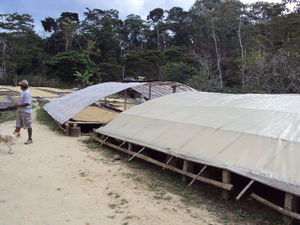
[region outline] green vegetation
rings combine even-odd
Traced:
[[[39,103],[39,107],[36,112],[37,113],[36,116],[37,121],[38,121],[46,125],[52,130],[58,130],[59,128],[58,124],[54,121],[52,117],[43,109],[43,105],[44,107],[45,103]]]
[[[271,3],[258,1],[251,4],[244,4],[238,0],[196,0],[187,12],[178,6],[170,9],[155,8],[148,13],[147,19],[143,19],[138,15],[130,14],[123,20],[119,18],[119,11],[115,9],[106,10],[86,8],[82,19],[74,12],[62,12],[59,18],[48,17],[41,21],[45,31],[49,32],[49,36],[42,38],[32,30],[34,25],[31,15],[14,13],[10,14],[0,14],[0,71],[4,71],[0,77],[0,83],[7,84],[16,84],[19,79],[27,79],[33,85],[39,86],[43,85],[64,87],[78,85],[85,86],[94,83],[110,81],[119,81],[124,77],[135,77],[142,76],[149,80],[166,80],[183,82],[199,90],[241,93],[241,92],[270,93],[300,93],[300,57],[298,49],[300,45],[300,5],[297,0],[282,0],[282,3]],[[290,1],[296,3],[294,10],[288,10],[287,5]]]
[[[68,51],[60,53],[48,60],[44,61],[45,69],[45,73],[47,77],[51,78],[55,78],[60,80],[66,83],[73,81],[77,76],[77,81],[79,78],[79,83],[85,85],[92,83],[88,80],[92,77],[95,77],[95,81],[99,82],[99,78],[97,81],[98,70],[96,65],[85,55],[72,50],[73,51]]]
[[[5,111],[1,111],[0,114],[0,123],[6,122],[7,121],[16,120],[17,116],[17,111],[15,110],[9,110]]]

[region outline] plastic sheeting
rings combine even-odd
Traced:
[[[99,128],[96,132],[141,145],[185,159],[229,170],[281,190],[300,196],[300,172],[298,165],[300,158],[300,95],[269,95],[251,94],[241,95],[192,92],[183,92],[155,99],[135,107],[120,114],[104,127]]]
[[[62,124],[64,123],[80,112],[88,106],[96,102],[105,97],[110,95],[124,90],[128,88],[136,86],[141,85],[141,83],[128,83],[110,82],[106,82],[108,83],[103,83],[91,86],[67,95],[52,101],[46,104],[44,108],[55,120]]]

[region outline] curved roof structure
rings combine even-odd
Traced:
[[[99,128],[96,132],[141,145],[185,159],[229,170],[278,189],[300,196],[300,171],[298,167],[300,156],[300,95],[271,95],[249,94],[242,95],[195,92],[182,92],[155,99],[132,108],[120,114],[104,127]]]
[[[44,108],[55,120],[62,124],[64,123],[90,105],[109,95],[122,91],[128,88],[136,86],[141,85],[141,83],[128,83],[110,82],[102,83],[95,85],[90,86],[57,99],[50,102],[45,105]]]

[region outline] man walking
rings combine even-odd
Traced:
[[[19,84],[21,88],[22,92],[20,96],[19,103],[13,106],[18,109],[18,113],[16,123],[16,128],[14,134],[16,134],[16,136],[20,136],[20,132],[21,128],[27,129],[28,131],[28,140],[23,144],[30,144],[33,142],[32,139],[32,126],[31,128],[32,121],[31,117],[32,111],[32,98],[30,93],[28,89],[28,80],[24,80],[19,83]]]

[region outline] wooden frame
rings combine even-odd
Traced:
[[[234,185],[230,184],[226,184],[219,181],[214,180],[201,176],[196,176],[198,175],[175,167],[151,158],[147,156],[140,153],[136,152],[120,147],[119,146],[105,141],[108,139],[102,140],[101,138],[97,137],[94,136],[93,139],[98,142],[102,145],[104,144],[105,145],[128,154],[137,158],[142,159],[146,161],[167,169],[171,170],[172,171],[199,181],[209,184],[227,191],[231,191]],[[144,150],[144,146],[142,149]]]
[[[192,181],[187,186],[191,186],[196,180],[204,183],[209,184],[222,189],[222,198],[228,200],[230,197],[231,192],[233,188],[233,184],[231,184],[231,172],[227,170],[222,169],[222,181],[217,181],[206,177],[200,176],[203,172],[209,165],[204,165],[197,174],[189,172],[187,168],[189,163],[194,163],[194,162],[181,159],[185,162],[182,169],[180,169],[172,165],[169,165],[171,161],[176,157],[172,155],[168,155],[171,157],[167,159],[165,163],[162,162],[140,153],[144,150],[148,148],[140,145],[133,144],[142,148],[138,151],[132,151],[133,143],[121,140],[122,144],[118,146],[118,145],[108,142],[107,141],[110,136],[103,136],[106,138],[104,140],[96,136],[92,136],[94,140],[100,143],[100,145],[105,145],[125,153],[131,156],[129,161],[135,157],[159,166],[164,170],[165,169],[178,173],[186,177],[192,178]],[[300,220],[300,214],[295,210],[294,201],[297,197],[286,192],[285,199],[285,204],[284,208],[277,205],[253,193],[249,196],[262,204],[263,204],[283,214],[285,219],[289,219],[290,222],[293,218],[299,220]],[[251,180],[243,189],[236,198],[238,200],[242,197],[255,181]],[[122,148],[124,142],[128,144],[128,148]],[[120,139],[112,138],[116,140]],[[165,156],[168,156],[167,152]]]

